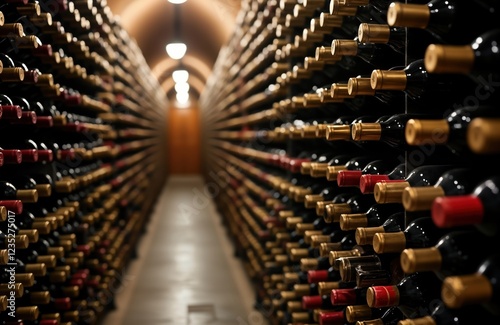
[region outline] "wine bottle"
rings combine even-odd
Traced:
[[[346,80],[353,75],[357,75],[365,71],[369,70],[370,66],[369,64],[362,60],[355,60],[351,57],[343,56],[333,56],[331,52],[331,47],[320,46],[316,48],[315,57],[316,61],[320,61],[325,62],[326,66],[322,72],[324,76],[325,83],[326,82],[334,80],[338,81],[342,80]]]
[[[430,73],[442,74],[446,73],[471,75],[477,77],[494,72],[497,77],[500,70],[498,63],[498,53],[495,49],[500,37],[500,29],[494,29],[478,37],[469,45],[464,46],[432,44],[428,46],[425,56],[425,64],[426,70]]]
[[[381,226],[375,227],[358,227],[355,231],[356,244],[361,245],[369,245],[373,243],[373,239],[375,234],[379,233],[394,232],[402,231],[404,228],[404,214],[401,212],[391,215]]]
[[[331,291],[330,299],[333,306],[352,305],[361,305],[366,303],[366,293],[368,289],[367,287],[363,288],[343,289],[335,289]]]
[[[390,48],[380,44],[368,43],[360,43],[356,37],[354,40],[336,39],[332,41],[331,49],[332,55],[345,56],[356,56],[371,65],[378,68],[390,68],[399,63],[404,64],[403,56],[400,54],[391,50]]]
[[[478,185],[474,190],[471,195],[465,195],[449,197],[439,197],[435,199],[432,208],[432,217],[435,224],[439,227],[445,228],[466,225],[478,225],[479,229],[487,234],[495,233],[498,226],[496,215],[500,208],[499,203],[498,196],[500,192],[500,177],[493,177]]]
[[[23,214],[17,215],[16,214],[16,219],[15,224],[21,229],[36,229],[37,231],[40,235],[44,235],[49,234],[52,228],[51,227],[50,222],[46,221],[40,221],[35,218],[33,214],[26,212],[21,213]]]
[[[331,303],[330,298],[327,294],[322,296],[306,296],[302,297],[302,305],[303,309],[315,309],[319,308],[324,309],[330,309],[333,307]]]
[[[317,202],[327,201],[331,201],[335,196],[339,194],[339,190],[335,188],[325,188],[318,194],[310,194],[305,196],[304,204],[306,208],[311,209],[316,207]]]
[[[365,280],[369,279],[364,276],[370,274],[373,282],[383,285],[388,284],[389,273],[383,268],[389,267],[385,256],[383,260],[376,255],[367,255],[363,256],[355,256],[339,257],[333,261],[333,266],[339,268],[342,281],[348,283],[352,283],[361,288],[367,287]],[[357,279],[360,274],[365,279]]]
[[[319,314],[319,323],[323,325],[338,325],[345,324],[346,321],[344,312],[342,311],[320,311]]]
[[[454,152],[458,154],[467,154],[467,131],[471,121],[472,120],[479,117],[490,118],[499,118],[500,114],[496,108],[490,107],[483,106],[479,107],[467,107],[456,110],[450,114],[445,119],[435,120],[410,119],[407,123],[405,131],[406,142],[410,145],[416,145],[433,144],[440,145],[445,144]]]
[[[453,169],[444,173],[438,180],[434,186],[426,187],[408,187],[404,189],[402,199],[403,205],[407,211],[416,211],[431,210],[434,200],[439,197],[462,195],[468,194],[473,191],[476,185],[486,178],[482,172],[476,172],[472,170],[464,168],[459,169]]]
[[[394,51],[403,55],[407,53],[409,61],[413,61],[418,59],[424,57],[427,46],[433,42],[433,38],[426,33],[418,30],[407,30],[401,27],[394,27],[384,24],[375,24],[363,23],[359,25],[358,32],[358,38],[360,42],[365,43],[385,44]]]
[[[339,173],[342,171],[360,171],[366,166],[373,161],[373,157],[367,156],[362,156],[351,159],[344,164],[344,169],[342,169],[342,166],[332,166],[332,168],[328,168],[327,173],[327,180],[336,180],[338,185],[340,185],[339,180]],[[340,182],[343,183],[345,179],[341,179]]]
[[[376,227],[380,226],[392,215],[399,212],[403,212],[401,206],[397,204],[374,204],[366,213],[354,214],[345,214],[341,215],[340,224],[341,229],[345,231],[350,230],[355,230],[359,227]]]
[[[305,272],[305,271],[314,270],[327,270],[329,267],[329,262],[328,257],[320,257],[318,258],[302,258],[300,261],[301,270]]]
[[[327,269],[329,270],[311,270],[307,272],[307,275],[308,283],[329,282],[334,281],[338,281],[340,278],[340,273],[336,270],[332,268]]]
[[[342,214],[358,213],[364,211],[366,211],[375,203],[372,196],[357,195],[350,198],[346,203],[334,204],[327,205],[325,208],[325,213],[324,218],[326,223],[332,223],[339,222]]]
[[[326,133],[325,135],[327,140],[331,141],[342,140],[351,140],[351,128],[353,124],[367,122],[375,122],[378,118],[371,116],[364,116],[356,118],[348,117],[340,118],[336,121],[337,122],[327,126]]]
[[[291,313],[290,317],[291,318],[283,320],[287,323],[289,322],[298,323],[313,322],[314,320],[314,315],[312,311],[308,311],[310,312],[299,312]]]
[[[25,76],[24,73],[24,69],[21,67],[16,67],[13,60],[6,54],[0,53],[0,61],[3,65],[3,69],[0,75],[0,81],[2,81],[2,89],[9,88],[8,83],[18,83],[23,81]]]
[[[319,153],[310,153],[306,152],[304,155],[309,156],[308,161],[306,162],[301,162],[300,165],[300,171],[302,175],[309,175],[311,171],[311,164],[314,163],[326,163],[331,159],[334,157],[327,154]],[[298,156],[300,160],[304,154],[300,153]]]
[[[443,75],[429,74],[425,69],[424,60],[420,59],[412,62],[402,70],[395,69],[387,70],[373,70],[371,77],[371,87],[376,90],[381,90],[404,91],[412,101],[424,101],[432,98],[432,103],[435,105],[439,104],[444,105],[453,103],[458,94],[461,99],[464,94],[472,93],[476,86],[467,77],[459,78],[453,78]],[[446,99],[436,98],[437,94],[449,96]]]
[[[498,128],[500,125],[500,119],[490,118],[476,118],[471,121],[467,130],[467,141],[469,149],[473,152],[477,154],[497,154],[500,152],[499,148],[500,140],[500,133],[498,132]]]
[[[22,115],[22,110],[20,106],[16,105],[14,105],[12,101],[9,97],[4,94],[0,94],[1,117],[4,120],[17,120],[21,119]]]
[[[342,0],[332,0],[330,3],[330,14],[345,16],[351,20],[357,20],[358,22],[365,23],[371,22],[376,23],[385,23],[386,19],[386,14],[383,12],[370,5],[363,5],[357,6],[353,5],[349,5],[349,3]]]
[[[440,281],[431,273],[416,273],[403,278],[397,285],[389,286],[375,286],[368,288],[367,295],[367,303],[370,307],[377,308],[396,306],[400,309],[405,316],[411,318],[425,316],[431,312],[432,305],[431,302],[439,296],[439,289]]]
[[[375,175],[361,175],[360,180],[359,186],[362,193],[365,194],[373,193],[376,183],[383,180],[401,180],[405,178],[406,172],[406,164],[400,164],[387,174]]]
[[[328,131],[329,128],[336,127],[342,127],[350,123],[350,121],[354,118],[350,116],[340,116],[335,120],[330,123],[321,125],[317,128],[316,134],[316,138],[325,138],[325,136],[327,140],[338,140],[336,139],[330,139],[327,137]],[[341,138],[337,139],[341,141]]]
[[[385,311],[384,309],[380,309],[372,308],[365,304],[361,304],[359,305],[353,305],[347,306],[345,310],[346,320],[350,323],[355,323],[359,321],[363,321],[381,317]]]
[[[372,246],[368,245],[360,246],[362,245],[356,245],[351,248],[353,249],[345,250],[333,250],[329,252],[329,256],[330,264],[333,265],[336,259],[341,257],[358,256],[372,255],[374,252],[372,248]]]
[[[411,119],[419,118],[418,115],[408,114],[397,114],[392,116],[388,119],[382,122],[376,123],[358,123],[353,125],[352,130],[352,138],[356,141],[382,141],[390,146],[397,148],[406,148],[406,142],[404,137],[406,124]],[[420,117],[425,118],[425,114]]]
[[[344,19],[347,17],[333,14],[329,14],[328,12],[322,12],[319,17],[319,22],[318,20],[314,27],[315,30],[319,24],[319,29],[326,33],[335,32],[340,29],[344,37],[342,38],[349,37],[355,35],[356,26],[357,22],[352,19]],[[311,23],[311,30],[313,30],[313,26]]]
[[[311,239],[311,243],[316,246],[320,245],[319,246],[320,256],[324,257],[328,257],[328,254],[333,250],[348,250],[353,248],[356,243],[353,231],[343,231],[339,229],[326,235],[312,236]]]
[[[330,204],[345,203],[352,197],[352,193],[348,191],[346,192],[348,193],[337,194],[332,201],[326,201],[318,202],[316,205],[316,214],[321,217],[325,216],[324,215],[326,206]]]
[[[426,248],[413,248],[405,249],[401,254],[401,266],[406,273],[411,273],[427,271],[434,271],[439,278],[443,278],[448,276],[473,273],[477,267],[485,257],[483,253],[485,247],[490,247],[493,243],[492,238],[483,235],[477,231],[456,231],[449,233],[442,237],[434,247]]]
[[[444,235],[445,231],[436,227],[430,217],[423,217],[415,220],[408,225],[404,231],[396,232],[376,233],[373,239],[373,247],[375,251],[380,254],[385,253],[399,253],[408,248],[423,248],[432,246]]]
[[[348,155],[340,155],[334,157],[327,162],[319,163],[312,163],[311,166],[310,176],[315,178],[326,177],[330,169],[332,174],[336,171],[345,170],[345,164],[352,158]]]
[[[369,77],[358,76],[354,78],[349,78],[348,83],[348,94],[352,96],[372,96],[376,99],[383,103],[387,106],[397,108],[404,104],[404,94],[396,91],[382,91],[376,90],[371,87],[371,78]]]
[[[34,321],[38,318],[40,314],[39,310],[37,306],[21,306],[16,308],[16,312],[13,317],[9,316],[5,313],[1,314],[0,317],[0,321],[5,322],[5,324],[10,324],[8,323],[14,320],[14,324],[24,324],[24,322],[18,322],[18,320],[21,321]]]
[[[3,179],[12,183],[17,189],[24,190],[36,190],[39,197],[51,197],[51,186],[47,184],[39,184],[32,178],[27,175],[23,175],[15,176],[7,175],[2,177]]]
[[[5,182],[0,182],[0,199],[5,200],[20,200],[24,202],[32,203],[38,201],[38,195],[37,191],[33,189],[29,190],[19,190],[14,187],[11,183]]]
[[[395,2],[390,5],[387,14],[387,21],[390,26],[394,26],[424,29],[432,34],[440,43],[461,44],[466,44],[471,42],[477,35],[497,27],[495,23],[498,19],[499,6],[496,2],[476,0],[466,3],[457,0],[451,1],[437,0],[433,0],[425,4],[404,4],[399,2]],[[480,26],[475,26],[472,28],[460,22],[466,21],[470,17],[481,17],[483,22]]]
[[[392,170],[390,162],[383,160],[376,160],[371,162],[364,166],[359,166],[363,169],[357,170],[349,170],[339,171],[337,178],[337,182],[340,187],[345,187],[349,186],[354,187],[358,187],[360,183],[360,179],[362,175],[369,174],[384,174],[389,172]]]
[[[452,168],[448,165],[437,165],[435,166],[424,166],[416,168],[411,172],[405,180],[386,180],[379,181],[375,184],[374,191],[375,200],[379,203],[402,203],[402,197],[404,189],[408,187],[413,187],[430,186],[438,180],[442,173]]]
[[[37,120],[36,112],[32,110],[29,102],[24,98],[15,96],[11,96],[12,102],[20,107],[22,111],[21,113],[21,117],[18,119],[14,119],[9,122],[12,124],[17,125],[21,124],[22,125],[32,125],[36,124]]]
[[[483,261],[474,274],[448,277],[443,281],[442,290],[442,299],[446,306],[454,309],[469,305],[478,304],[484,304],[493,308],[493,310],[497,310],[499,303],[497,295],[499,282],[498,282],[500,259],[500,255],[493,255]]]
[[[10,245],[14,244],[16,248],[20,249],[24,249],[28,248],[29,242],[28,236],[24,235],[21,235],[9,236],[4,233],[0,231],[0,246],[4,248],[12,247]]]
[[[309,284],[297,284],[293,285],[293,290],[295,293],[297,297],[311,296],[320,294],[319,293],[319,288],[317,283],[313,283]]]

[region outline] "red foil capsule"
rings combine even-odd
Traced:
[[[4,106],[0,106],[2,111],[1,119],[8,119],[17,120],[21,118],[22,114],[22,110],[20,106],[16,105],[2,105]]]
[[[40,320],[38,324],[41,325],[57,325],[60,323],[56,320],[55,320],[43,319],[45,320]]]
[[[467,196],[441,197],[435,198],[432,208],[432,217],[435,224],[439,227],[444,228],[477,224],[482,223],[484,216],[484,209],[483,204],[479,198],[469,195]]]
[[[314,309],[321,308],[323,304],[322,296],[303,296],[302,299],[302,305],[303,309]]]
[[[53,55],[53,53],[52,46],[49,44],[45,44],[43,45],[39,45],[36,49],[32,49],[32,52],[34,56],[41,57],[48,57]]]
[[[68,297],[64,297],[66,298],[57,298],[54,300],[54,304],[57,310],[67,310],[71,309],[71,299]]]
[[[48,116],[39,116],[37,117],[37,121],[36,123],[38,127],[52,127],[53,125],[53,121],[52,117]]]
[[[48,162],[52,162],[53,160],[53,154],[52,150],[38,150],[38,161]]]
[[[308,271],[308,282],[311,283],[315,283],[324,282],[328,280],[328,271],[324,270],[310,270],[312,271]]]
[[[3,155],[4,159],[4,163],[11,164],[18,164],[22,163],[23,159],[23,158],[22,154],[20,150],[14,150],[1,150],[0,151]]]
[[[33,125],[37,123],[37,116],[35,112],[29,111],[27,112],[22,112],[21,117],[22,118],[10,120],[12,124]]]
[[[322,325],[344,325],[345,323],[345,319],[344,314],[341,310],[340,312],[320,312],[319,317],[319,324]]]
[[[358,187],[360,184],[360,180],[362,175],[362,171],[339,171],[338,175],[337,176],[337,180],[338,186],[345,187]]]
[[[360,178],[359,186],[362,193],[365,194],[373,193],[374,191],[375,186],[377,182],[390,180],[388,176],[386,175],[362,175]]]
[[[300,173],[301,168],[301,164],[304,162],[309,162],[312,160],[308,159],[291,159],[289,162],[289,164],[288,169],[293,173]]]
[[[379,308],[395,306],[399,304],[399,289],[395,286],[373,286],[368,289],[367,294],[367,302],[370,307],[375,308]]]
[[[4,206],[8,211],[11,211],[16,214],[21,214],[23,211],[23,205],[21,200],[3,200],[1,201],[0,202],[0,206]]]
[[[338,305],[336,306],[345,305],[352,305],[356,304],[356,293],[354,289],[335,289],[331,291],[331,295],[330,296],[332,305]]]
[[[74,149],[68,149],[66,150],[59,150],[59,159],[62,160],[71,159],[69,160],[75,159],[75,153]]]
[[[22,157],[23,162],[28,162],[33,163],[38,161],[38,150],[34,149],[21,149]]]

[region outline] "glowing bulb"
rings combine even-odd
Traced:
[[[177,93],[176,95],[176,99],[179,107],[184,107],[188,106],[189,102],[189,97],[190,99],[189,93]]]
[[[186,83],[188,81],[189,77],[189,72],[188,72],[185,70],[175,70],[172,74],[172,78],[176,84]]]
[[[188,93],[190,88],[189,84],[186,82],[182,82],[184,83],[176,83],[175,85],[175,89],[176,93]]]
[[[185,55],[187,51],[187,47],[186,44],[182,43],[171,43],[166,45],[166,49],[167,53],[172,59],[177,60],[182,59]]]

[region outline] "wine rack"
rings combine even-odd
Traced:
[[[114,308],[114,297],[123,280],[125,268],[135,255],[135,249],[163,183],[165,158],[164,111],[167,105],[165,94],[150,70],[139,48],[111,12],[105,0],[2,0],[0,4],[0,238],[2,245],[0,252],[0,324],[97,324],[105,313]]]
[[[383,0],[243,0],[234,34],[220,53],[200,101],[203,111],[205,176],[235,248],[255,286],[257,308],[274,324],[400,324],[454,324],[497,323],[500,319],[495,293],[498,289],[499,259],[493,247],[498,243],[499,183],[497,165],[500,149],[498,98],[499,65],[497,46],[500,32],[495,24],[500,8],[495,1],[416,1],[398,2]]]

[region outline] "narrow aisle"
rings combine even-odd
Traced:
[[[182,177],[170,177],[162,193],[148,229],[139,248],[139,259],[130,266],[125,277],[125,282],[117,297],[118,310],[105,319],[104,325],[122,325],[191,324],[234,324],[243,325],[253,323],[248,321],[249,317],[255,319],[255,313],[250,311],[254,296],[240,262],[231,256],[232,250],[211,200],[203,194],[203,178],[194,176]],[[216,318],[212,319],[209,310],[213,304]],[[188,315],[188,305],[193,311]]]

